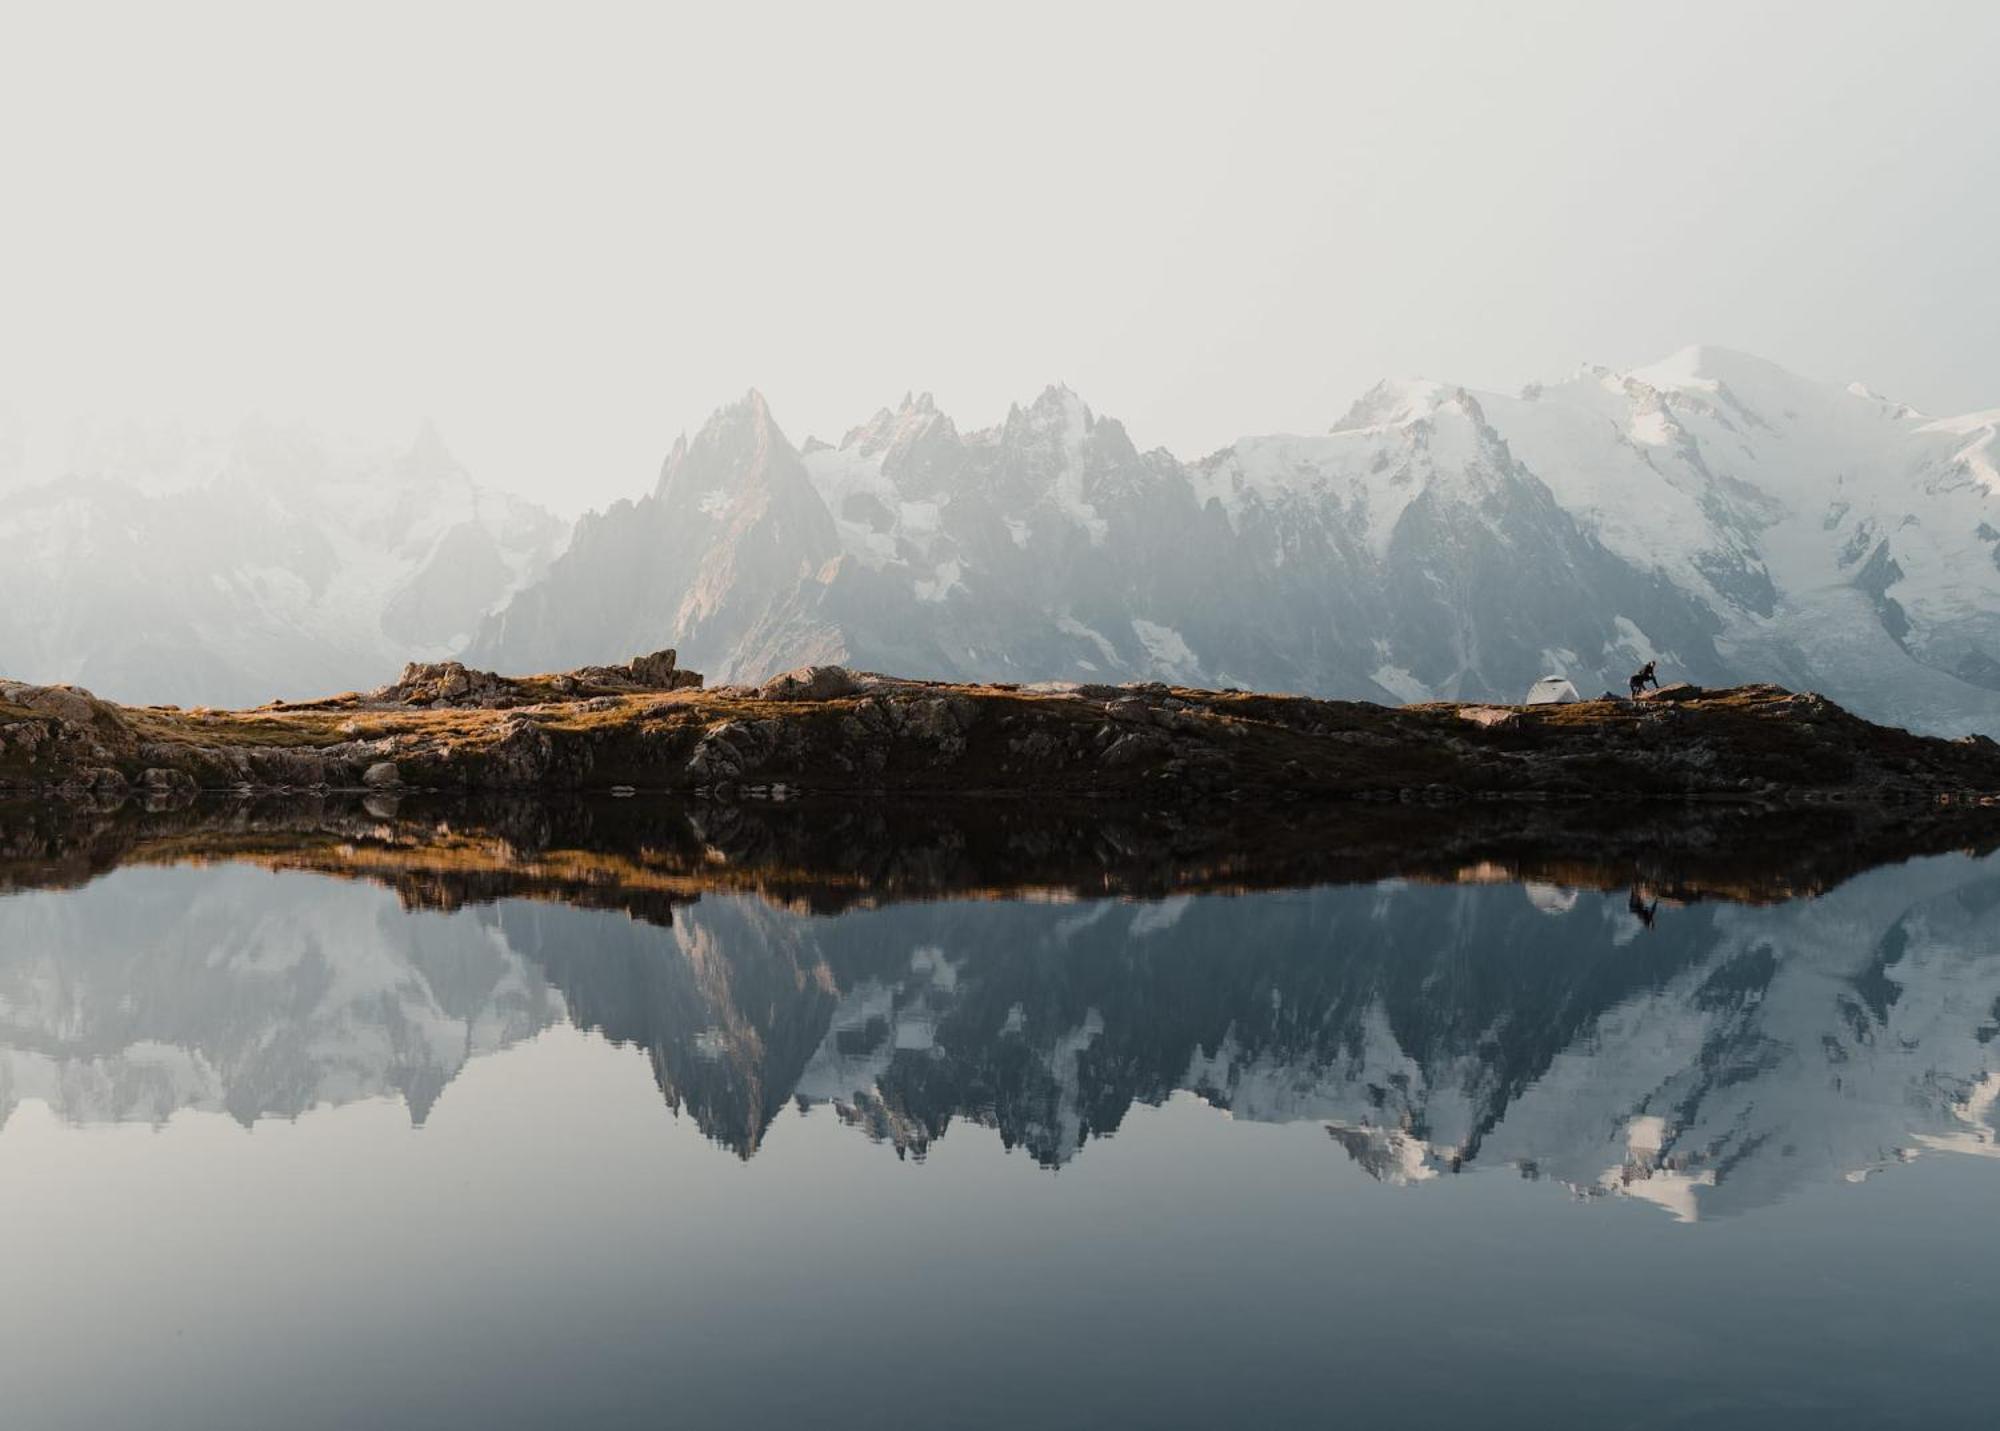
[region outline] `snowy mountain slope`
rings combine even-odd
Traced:
[[[245,424],[202,479],[150,484],[115,462],[106,476],[80,476],[0,496],[0,540],[10,559],[0,566],[0,670],[30,680],[73,682],[126,701],[246,704],[376,684],[407,659],[450,655],[463,645],[487,611],[539,575],[563,538],[560,522],[529,503],[478,488],[428,427],[406,451],[387,457],[339,452],[321,437],[298,428]]]
[[[1821,689],[1858,708],[1933,730],[1989,729],[1999,717],[2000,583],[1993,505],[2000,492],[1979,467],[1993,440],[1974,418],[1937,423],[1864,391],[1804,381],[1768,363],[1718,349],[1691,349],[1660,365],[1624,376],[1591,371],[1506,406],[1499,421],[1522,432],[1516,446],[1572,510],[1586,513],[1608,545],[1635,560],[1649,555],[1726,620],[1720,647],[1735,668],[1771,671],[1781,681]],[[1585,414],[1603,419],[1631,459],[1590,447]]]
[[[1629,374],[1593,369],[1510,397],[1420,381],[1379,384],[1323,435],[1249,437],[1195,464],[1136,448],[1120,425],[1056,386],[990,429],[963,434],[926,394],[881,411],[835,444],[790,445],[757,394],[723,412],[672,457],[652,494],[586,520],[571,554],[482,628],[473,656],[504,668],[548,668],[671,644],[716,679],[755,679],[808,660],[969,679],[1184,680],[1396,701],[1451,697],[1516,699],[1537,676],[1561,671],[1587,692],[1614,688],[1644,659],[1698,682],[1761,678],[1823,691],[1869,716],[1946,733],[2000,726],[2000,415],[1934,420],[1865,392],[1805,380],[1752,357],[1703,347]]]

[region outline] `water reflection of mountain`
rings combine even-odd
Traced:
[[[0,900],[0,1120],[26,1098],[39,1098],[71,1121],[159,1120],[184,1107],[224,1112],[244,1122],[372,1096],[399,1095],[419,1121],[468,1059],[506,1046],[562,1018],[563,1006],[537,965],[506,946],[489,924],[471,919],[411,918],[380,889],[226,866],[202,870],[129,869],[82,890],[26,893]]]
[[[2000,868],[1945,856],[1863,876],[1822,899],[1765,907],[1712,904],[1669,911],[1647,929],[1618,894],[1534,901],[1518,886],[1443,888],[1399,883],[1157,903],[903,905],[811,921],[735,897],[684,908],[672,931],[677,954],[647,1000],[612,991],[603,962],[573,982],[584,948],[546,965],[585,1022],[604,997],[619,1017],[600,1026],[651,1049],[662,1086],[719,1140],[748,1153],[788,1094],[829,1104],[867,1133],[918,1156],[959,1118],[988,1126],[1044,1164],[1057,1166],[1118,1126],[1131,1106],[1189,1088],[1242,1119],[1323,1121],[1336,1143],[1381,1179],[1413,1182],[1474,1165],[1512,1165],[1590,1194],[1628,1192],[1689,1215],[1767,1203],[1802,1183],[1863,1174],[1929,1146],[1990,1147],[1985,1111],[2000,1080],[1991,1040],[2000,1028]]]
[[[904,1154],[920,1156],[959,1119],[987,1126],[1041,1164],[1058,1166],[1118,1127],[1131,1107],[1187,1089],[1243,1119],[1320,1121],[1336,1145],[1380,1179],[1412,1183],[1474,1166],[1513,1166],[1588,1194],[1636,1194],[1688,1216],[1766,1204],[1805,1183],[1865,1173],[1928,1147],[1991,1150],[1987,1113],[2000,1084],[2000,865],[1983,855],[1941,854],[1862,871],[1815,897],[1763,903],[1653,901],[1687,873],[1663,869],[1635,890],[1627,866],[1526,857],[1511,864],[1412,856],[1421,877],[1136,902],[1056,896],[876,904],[774,856],[761,867],[783,898],[710,843],[706,884],[669,838],[596,853],[629,862],[618,879],[527,841],[513,846],[520,876],[467,854],[465,829],[397,848],[395,828],[367,839],[343,829],[350,881],[278,878],[240,867],[126,870],[76,891],[0,899],[0,1016],[5,1106],[35,1095],[73,1118],[159,1117],[176,1106],[222,1107],[245,1119],[378,1093],[400,1093],[419,1117],[463,1061],[565,1017],[645,1050],[664,1095],[723,1145],[754,1154],[788,1100],[818,1103]],[[284,867],[335,868],[335,846],[261,843],[239,827],[229,857]],[[400,912],[376,882],[443,912]],[[1492,882],[1532,866],[1541,882]]]

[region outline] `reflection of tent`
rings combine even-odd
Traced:
[[[1529,690],[1523,704],[1531,705],[1576,703],[1582,698],[1570,680],[1561,676],[1547,676],[1537,681]]]

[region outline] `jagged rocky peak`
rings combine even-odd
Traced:
[[[712,461],[716,455],[733,456],[770,441],[775,434],[781,440],[767,401],[761,392],[752,388],[742,397],[713,411],[691,439],[683,435],[677,440],[667,459],[669,467],[682,463]]]
[[[1018,403],[1012,405],[1002,431],[1011,436],[1043,433],[1053,431],[1080,436],[1087,433],[1096,421],[1095,415],[1079,395],[1065,383],[1057,382],[1048,385],[1024,410]]]
[[[741,495],[775,484],[803,488],[805,481],[800,456],[778,426],[762,393],[752,388],[743,398],[714,412],[692,439],[678,442],[663,468],[658,493],[680,518],[696,513],[721,517]]]
[[[656,487],[664,488],[668,476],[678,464],[682,463],[686,458],[689,446],[688,435],[683,431],[677,435],[666,457],[663,461]]]
[[[767,400],[759,390],[752,388],[739,400],[721,408],[712,414],[689,445],[686,460],[700,460],[710,454],[737,455],[747,448],[759,449],[775,441],[790,449],[772,416]]]
[[[896,409],[882,408],[867,422],[846,432],[838,450],[866,458],[880,458],[885,471],[893,474],[919,447],[957,446],[958,433],[951,419],[937,408],[932,394],[928,392],[917,395],[906,394]]]
[[[1004,454],[1034,470],[1071,470],[1092,462],[1120,463],[1136,459],[1137,452],[1121,422],[1097,414],[1074,389],[1061,382],[1050,385],[1025,408],[1013,404],[1004,423],[993,435]]]

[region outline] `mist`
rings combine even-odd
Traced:
[[[1377,378],[1419,374],[1497,391],[1564,376],[1585,360],[1631,368],[1694,342],[1721,343],[1945,414],[2000,404],[2000,299],[1989,279],[1997,129],[1988,83],[2000,12],[1977,4],[1904,6],[1891,26],[1863,5],[1556,5],[1020,5],[996,12],[918,5],[594,6],[581,16],[517,5],[357,6],[316,13],[249,5],[12,7],[0,22],[0,158],[9,212],[0,258],[0,482],[60,477],[104,445],[75,439],[77,415],[225,435],[252,413],[400,443],[429,415],[473,474],[567,515],[648,489],[674,437],[755,385],[798,438],[828,438],[913,388],[980,427],[1059,380],[1125,421],[1135,442],[1195,459],[1249,432],[1322,432]]]

